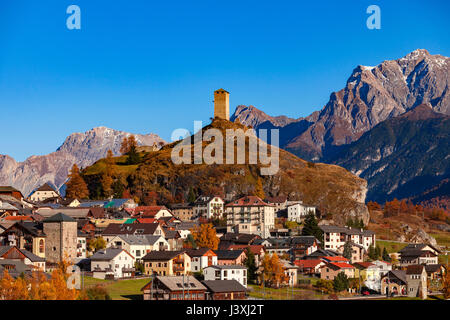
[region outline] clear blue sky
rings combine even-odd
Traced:
[[[45,154],[54,151],[71,132],[83,132],[97,126],[104,126],[135,133],[157,133],[168,141],[173,128],[193,128],[193,120],[209,121],[213,111],[213,90],[223,87],[230,92],[231,113],[238,104],[254,105],[271,115],[306,116],[324,106],[332,92],[341,89],[355,65],[376,65],[384,60],[399,58],[418,48],[425,48],[432,54],[450,55],[450,36],[449,1],[364,1],[289,1],[241,0],[237,1],[197,0],[172,1],[132,0],[72,0],[68,1],[2,0],[0,4],[0,121],[1,125],[0,154],[8,154],[21,161],[31,155]],[[81,9],[81,30],[67,30],[66,25],[66,7],[76,3]],[[366,8],[373,3],[381,7],[381,30],[369,30],[366,26]]]

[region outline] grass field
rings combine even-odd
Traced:
[[[293,288],[281,288],[277,289],[273,288],[267,288],[263,289],[258,285],[248,285],[248,288],[252,290],[249,292],[249,296],[253,298],[259,299],[278,300],[300,300],[325,299],[327,296],[313,290],[307,289]]]
[[[450,247],[450,233],[448,232],[433,232],[435,233],[430,233],[431,236],[435,238],[438,244],[439,245],[444,246],[448,248]]]
[[[388,253],[392,253],[397,252],[403,248],[408,244],[404,243],[401,243],[384,240],[378,240],[377,238],[376,243],[380,248],[382,252],[385,247]]]
[[[84,277],[84,287],[87,288],[97,285],[101,285],[106,289],[113,300],[142,300],[142,293],[140,290],[143,286],[149,282],[149,278],[136,279],[126,280],[116,280],[118,281],[97,279],[90,277]]]

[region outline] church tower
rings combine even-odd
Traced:
[[[214,92],[214,118],[218,118],[222,119],[229,120],[229,92],[223,89],[219,89]]]

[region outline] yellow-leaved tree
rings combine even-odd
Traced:
[[[274,287],[279,287],[280,283],[284,280],[284,274],[283,265],[276,253],[271,254],[273,255],[266,254],[262,260],[260,277],[261,285],[263,285]]]
[[[219,242],[219,239],[216,234],[216,231],[212,224],[208,223],[210,224],[201,224],[200,227],[196,226],[195,228],[191,230],[191,233],[196,243],[197,247],[202,248],[209,248],[215,250],[217,250]]]

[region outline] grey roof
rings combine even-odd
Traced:
[[[394,277],[400,280],[404,283],[406,284],[407,283],[406,278],[406,271],[402,270],[391,270],[383,276],[382,277],[382,278],[387,277],[389,277],[391,280],[393,276]]]
[[[164,238],[162,236],[154,235],[130,235],[126,234],[117,236],[125,242],[131,245],[154,245],[160,238]]]
[[[18,249],[32,262],[44,262],[46,261],[45,258],[40,257],[29,251],[24,249]]]
[[[420,244],[412,243],[410,244],[409,244],[398,252],[404,254],[402,253],[409,251],[409,252],[413,252],[418,250],[422,250],[427,246],[428,246],[433,249],[439,253],[440,253],[440,250],[439,250],[435,247],[429,244],[419,243]]]
[[[15,278],[19,276],[20,274],[25,273],[23,274],[31,273],[31,267],[25,264],[21,261],[20,260],[4,259],[0,259],[0,274],[3,274],[3,271],[6,269],[4,265],[13,266],[13,269],[8,268],[8,272],[11,276]]]
[[[6,210],[4,211],[9,210],[18,211],[18,208],[17,208],[9,203],[8,202],[0,201],[0,210]]]
[[[79,207],[83,208],[96,207],[103,207],[107,201],[105,200],[89,200],[87,201],[80,201],[80,203]]]
[[[192,276],[158,276],[155,278],[159,281],[170,290],[173,291],[178,291],[183,290],[183,286],[185,290],[204,290],[206,291],[207,289],[203,284],[194,277]],[[184,287],[183,284],[183,279],[184,281]]]
[[[307,246],[313,245],[313,244],[315,240],[318,244],[319,243],[321,242],[313,236],[297,236],[295,237],[291,237],[290,240],[290,244],[293,245],[300,244],[309,245]]]
[[[433,273],[439,271],[440,271],[440,270],[442,266],[441,264],[427,264],[429,265],[425,265],[425,270],[426,268],[427,273]]]
[[[181,237],[178,231],[176,230],[170,230],[164,227],[163,228],[165,234],[165,238],[168,239],[176,239]]]
[[[349,235],[354,234],[362,235],[367,236],[371,236],[375,234],[376,233],[370,230],[363,230],[355,228],[345,227],[330,225],[321,225],[320,228],[323,232],[332,233],[344,233]]]
[[[91,260],[96,261],[110,261],[123,251],[126,251],[122,249],[111,248],[107,248],[107,249],[100,250],[90,257]]]
[[[76,220],[71,217],[64,214],[60,212],[60,213],[55,214],[43,220],[44,223],[55,222],[76,222]]]
[[[236,280],[205,280],[201,282],[206,286],[208,290],[214,293],[231,292],[244,292],[248,290]]]
[[[44,208],[39,208],[36,212],[46,218],[50,217],[58,213],[61,213],[72,218],[86,218],[88,213],[89,213],[89,208],[57,208],[55,209],[47,207],[42,207]]]
[[[242,253],[245,250],[215,250],[213,251],[217,254],[218,260],[230,260],[228,259],[234,260],[238,258]]]
[[[160,225],[158,223],[154,223],[124,224],[110,223],[104,230],[102,233],[104,235],[112,235],[131,234],[140,234],[144,235],[145,234],[150,235],[154,234],[157,229]]]
[[[200,248],[198,249],[190,249],[185,252],[191,257],[198,257],[202,256],[212,249],[206,248]]]
[[[229,269],[248,269],[244,266],[240,265],[214,265],[206,267],[207,268],[224,269],[228,270]]]

